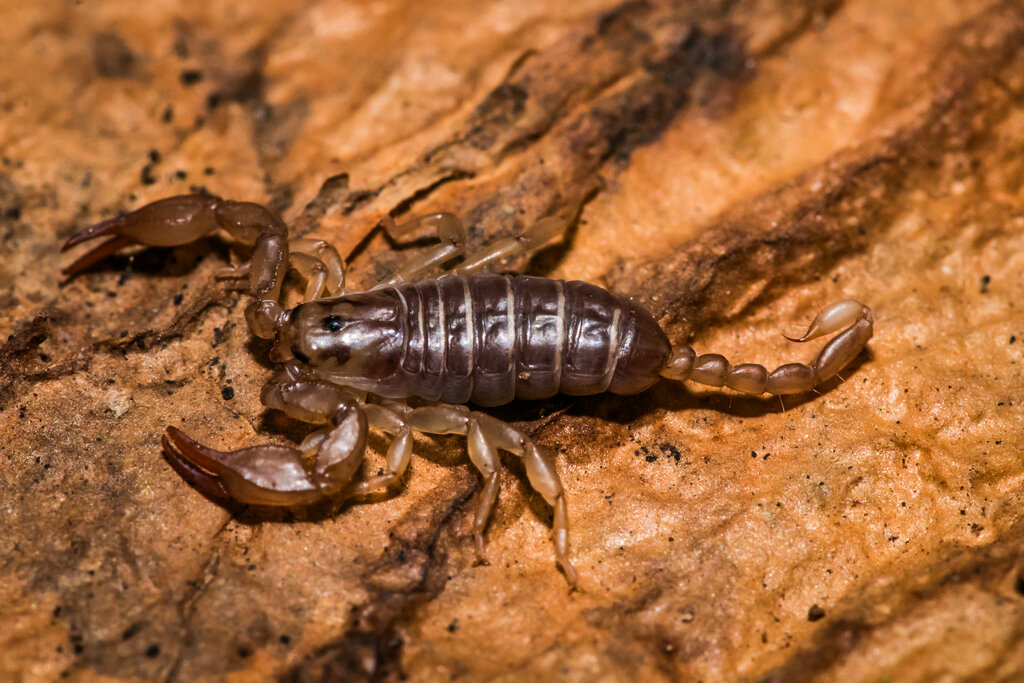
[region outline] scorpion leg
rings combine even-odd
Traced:
[[[326,293],[332,297],[345,292],[345,274],[344,263],[336,249],[325,241],[317,239],[301,238],[291,242],[291,264],[307,281],[307,287],[303,301],[312,301],[323,297]]]
[[[552,461],[525,435],[505,423],[484,414],[471,412],[448,406],[433,406],[412,410],[405,419],[412,428],[425,433],[438,434],[463,434],[469,437],[471,458],[485,476],[485,486],[473,525],[478,553],[482,547],[482,533],[497,497],[498,483],[496,474],[498,462],[496,450],[504,450],[522,458],[531,486],[541,494],[554,511],[553,536],[556,560],[563,570],[571,588],[575,589],[578,582],[578,575],[569,558],[568,531],[569,527],[566,495]]]
[[[390,215],[385,217],[382,222],[391,238],[399,239],[407,236],[423,226],[429,226],[434,228],[441,243],[431,248],[421,255],[413,259],[390,277],[381,281],[378,285],[393,285],[417,279],[423,273],[464,253],[467,240],[466,228],[458,217],[450,213],[436,213],[415,218],[398,225]]]
[[[478,564],[489,565],[485,556],[483,535],[497,500],[500,486],[499,473],[499,460],[497,450],[493,442],[486,437],[478,421],[474,420],[469,425],[467,436],[468,453],[471,461],[484,477],[484,485],[472,527]]]
[[[791,363],[783,365],[770,373],[762,365],[749,363],[733,366],[720,354],[705,354],[697,356],[691,347],[685,346],[678,348],[661,373],[664,377],[681,381],[688,379],[703,384],[716,387],[727,386],[739,392],[756,395],[767,393],[781,395],[804,393],[832,378],[859,354],[873,335],[873,317],[869,308],[858,301],[845,300],[829,305],[820,311],[803,336],[799,338],[785,337],[791,341],[803,342],[841,330],[836,336],[827,343],[812,364]]]
[[[368,404],[363,409],[370,426],[377,428],[393,437],[385,459],[385,473],[351,484],[346,491],[346,497],[364,495],[383,490],[402,477],[408,466],[411,459],[413,438],[412,430],[399,414],[395,411],[377,404]]]
[[[498,240],[485,246],[478,251],[470,255],[453,269],[458,275],[469,275],[485,269],[498,260],[509,256],[534,252],[553,240],[563,235],[569,225],[563,219],[553,216],[542,219],[528,228],[519,235]]]
[[[467,434],[470,459],[485,477],[485,485],[478,510],[475,517],[473,527],[478,563],[487,564],[483,551],[483,532],[492,510],[498,493],[498,458],[494,446],[484,438],[477,421],[469,417],[464,430],[463,420],[469,413],[455,408],[445,409],[450,422],[449,430],[453,424],[456,433]],[[376,404],[363,406],[369,425],[395,437],[388,451],[384,473],[353,484],[346,492],[346,496],[359,496],[383,490],[402,477],[410,461],[412,441],[412,429],[398,411]]]
[[[298,380],[270,383],[263,393],[264,404],[284,411],[293,417],[309,422],[328,423],[329,428],[316,433],[304,443],[304,447],[316,446],[316,456],[311,468],[303,464],[303,450],[285,446],[263,445],[225,452],[203,446],[174,427],[169,427],[163,439],[164,449],[172,466],[188,481],[204,493],[245,503],[272,506],[290,506],[310,504],[341,493],[351,480],[361,463],[365,447],[367,423],[358,400],[334,385],[314,381]]]

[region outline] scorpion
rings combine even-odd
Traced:
[[[769,372],[760,364],[732,364],[718,353],[697,355],[689,345],[674,348],[652,315],[628,298],[584,282],[485,272],[496,261],[514,255],[528,255],[563,235],[568,223],[554,216],[542,219],[515,237],[501,239],[467,256],[467,228],[451,213],[433,213],[398,224],[389,216],[381,223],[394,238],[425,228],[433,229],[439,241],[389,277],[366,291],[346,291],[344,262],[335,247],[316,239],[289,240],[286,224],[275,212],[257,203],[226,200],[205,193],[169,197],[79,231],[64,242],[62,251],[99,237],[110,237],[63,270],[70,277],[125,247],[137,244],[164,247],[186,244],[221,229],[251,250],[250,260],[217,272],[218,277],[247,278],[252,301],[244,311],[252,335],[273,341],[270,358],[281,365],[261,392],[262,403],[295,419],[321,426],[297,446],[261,445],[221,452],[201,444],[170,425],[161,442],[171,466],[197,490],[212,497],[265,506],[300,506],[383,491],[402,477],[411,460],[414,432],[464,435],[470,460],[484,479],[472,525],[477,563],[486,564],[483,535],[499,493],[500,450],[522,458],[529,483],[553,509],[553,553],[572,590],[579,576],[570,559],[568,500],[551,457],[520,430],[466,404],[487,408],[522,399],[544,399],[554,395],[637,394],[664,378],[732,389],[747,395],[805,393],[833,377],[858,355],[874,333],[871,309],[858,301],[844,300],[824,307],[796,343],[837,332],[811,364],[789,363]],[[382,474],[356,481],[370,426],[391,437]],[[303,302],[289,310],[282,303],[282,288],[289,269],[297,270],[307,281]],[[457,265],[432,278],[426,275],[461,257]]]

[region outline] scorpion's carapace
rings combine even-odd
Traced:
[[[872,335],[872,312],[860,302],[845,300],[823,308],[799,342],[837,332],[811,364],[786,364],[771,372],[759,364],[732,365],[719,354],[698,355],[688,346],[673,347],[650,314],[628,299],[587,283],[484,273],[486,266],[503,257],[532,251],[563,234],[565,223],[553,217],[538,222],[518,237],[501,240],[464,259],[441,277],[423,278],[424,274],[464,255],[467,231],[453,214],[432,214],[398,225],[386,219],[386,228],[397,236],[430,226],[441,242],[371,290],[346,293],[343,262],[335,249],[323,241],[304,239],[289,243],[284,221],[264,206],[203,195],[184,195],[155,202],[126,215],[99,223],[69,238],[64,249],[101,236],[111,237],[64,270],[72,275],[129,244],[168,246],[187,243],[221,228],[253,250],[250,261],[230,271],[229,276],[248,278],[252,301],[245,313],[252,333],[275,341],[270,358],[283,364],[262,392],[262,403],[302,421],[323,425],[296,448],[266,445],[225,452],[207,448],[170,426],[163,447],[176,471],[205,494],[261,505],[301,506],[330,497],[344,498],[385,489],[403,475],[411,456],[413,432],[466,435],[470,458],[485,479],[473,526],[477,558],[484,563],[483,533],[499,492],[499,449],[522,457],[529,481],[553,508],[555,556],[573,588],[578,576],[569,558],[567,499],[552,460],[524,434],[507,424],[461,404],[495,406],[519,399],[545,398],[559,392],[576,395],[606,392],[629,395],[647,389],[662,377],[728,387],[750,395],[805,393],[833,377],[858,355]],[[393,436],[383,473],[357,482],[369,426]],[[305,302],[288,311],[280,302],[283,280],[290,266],[308,279]],[[404,403],[410,397],[429,404],[413,408]]]

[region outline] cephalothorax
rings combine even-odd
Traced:
[[[262,391],[262,403],[303,421],[323,425],[296,448],[266,444],[225,453],[205,447],[171,426],[162,440],[171,465],[190,483],[207,494],[258,505],[293,506],[380,491],[399,479],[410,462],[413,432],[466,435],[469,457],[485,479],[472,529],[479,562],[484,562],[483,533],[499,491],[499,449],[522,457],[529,482],[554,509],[554,554],[572,587],[578,575],[569,559],[567,499],[552,461],[526,435],[507,424],[463,405],[496,406],[518,399],[541,399],[557,394],[639,393],[663,378],[692,381],[755,395],[804,393],[831,378],[856,357],[872,335],[873,316],[865,305],[848,299],[823,308],[799,342],[839,331],[811,364],[786,364],[770,373],[760,364],[732,365],[719,354],[697,355],[688,345],[674,349],[651,315],[628,299],[587,283],[483,273],[488,265],[505,256],[533,251],[561,235],[565,226],[558,218],[543,219],[518,237],[501,240],[468,257],[441,276],[422,280],[424,274],[464,254],[467,233],[459,219],[447,212],[424,216],[398,226],[389,220],[386,227],[394,234],[407,234],[419,227],[433,226],[441,242],[388,279],[366,291],[346,293],[342,259],[334,248],[320,240],[301,239],[288,243],[286,226],[276,214],[257,204],[224,200],[208,195],[183,195],[162,200],[80,231],[65,242],[64,249],[97,237],[112,236],[64,270],[72,275],[127,245],[179,246],[221,228],[252,249],[252,259],[227,275],[247,278],[253,301],[245,311],[252,334],[274,341],[270,359],[283,365]],[[368,426],[393,436],[383,474],[353,482],[363,456]],[[289,311],[280,304],[282,284],[290,266],[308,279],[304,302]],[[409,397],[427,405],[408,407]]]

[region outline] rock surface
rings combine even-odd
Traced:
[[[0,678],[18,680],[379,679],[819,681],[1020,680],[1024,667],[1024,6],[1015,1],[743,0],[736,2],[306,2],[218,3],[110,0],[98,3],[4,3],[0,102]],[[170,423],[220,448],[300,438],[305,428],[261,407],[258,393],[270,370],[266,345],[252,339],[240,314],[246,299],[212,277],[233,255],[222,239],[116,257],[64,283],[59,243],[77,229],[155,199],[197,189],[277,207],[298,233],[324,236],[350,255],[352,282],[369,286],[418,248],[390,243],[376,227],[381,218],[451,209],[466,218],[477,246],[554,212],[574,220],[569,241],[513,268],[604,285],[649,307],[674,341],[771,366],[816,353],[784,342],[826,302],[854,296],[873,307],[877,324],[869,352],[816,396],[764,400],[665,382],[637,397],[562,398],[499,410],[555,454],[569,496],[574,558],[582,590],[570,594],[552,559],[549,512],[511,456],[487,539],[490,566],[474,566],[469,527],[480,485],[459,438],[417,439],[415,462],[399,489],[360,504],[285,512],[215,504],[182,482],[160,455],[159,436]],[[366,473],[378,469],[384,440],[373,438]]]

